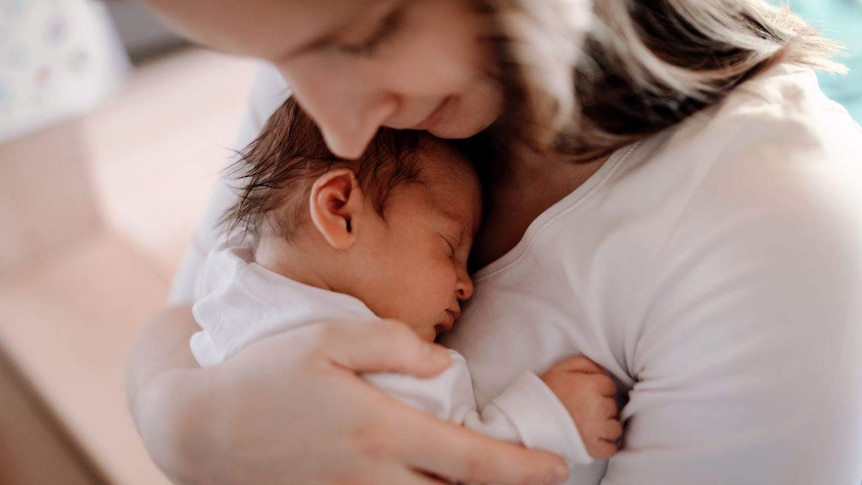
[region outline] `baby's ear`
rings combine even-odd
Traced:
[[[311,189],[309,203],[310,217],[316,228],[331,246],[336,249],[349,249],[355,241],[355,219],[362,213],[364,206],[363,201],[364,197],[354,172],[346,167],[328,172],[317,179]]]

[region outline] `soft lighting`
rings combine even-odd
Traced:
[[[93,0],[0,0],[0,142],[16,137],[82,112],[95,105],[116,87],[128,63],[103,4]]]

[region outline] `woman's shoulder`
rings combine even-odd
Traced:
[[[740,86],[720,105],[643,144],[640,167],[631,171],[632,179],[639,175],[644,196],[657,199],[646,216],[663,223],[654,258],[660,279],[674,285],[681,280],[679,270],[720,286],[747,271],[762,274],[751,281],[790,280],[789,274],[802,275],[814,268],[842,268],[862,278],[862,151],[862,131],[841,107],[827,99],[818,88],[815,73],[801,68],[781,66]]]
[[[858,163],[857,154],[862,142],[862,130],[841,105],[829,99],[820,88],[816,74],[809,68],[785,64],[775,67],[738,86],[726,99],[712,110],[696,118],[706,137],[713,136],[731,151],[735,147],[756,149],[768,145],[774,156],[783,156],[790,160],[804,160],[816,155],[823,161]]]
[[[662,142],[650,158],[664,164],[677,166],[692,182],[692,199],[725,200],[728,208],[744,210],[770,206],[777,210],[804,212],[823,205],[833,205],[843,200],[841,194],[862,193],[862,130],[842,107],[827,98],[819,88],[815,74],[809,69],[791,66],[779,66],[741,85],[718,106],[698,114],[665,135]]]
[[[766,462],[779,455],[804,455],[813,448],[844,459],[840,474],[858,473],[848,449],[857,455],[861,444],[858,436],[860,388],[835,384],[859,382],[862,358],[857,350],[862,334],[862,190],[860,129],[820,93],[809,72],[771,72],[740,87],[722,105],[683,124],[655,152],[656,167],[671,175],[659,180],[680,202],[667,217],[641,286],[611,302],[625,301],[637,310],[627,328],[631,343],[625,361],[628,370],[638,381],[622,416],[628,419],[627,441],[646,454],[666,449],[671,440],[687,452],[673,472],[696,476],[728,474],[727,464],[740,462],[737,450],[766,450]],[[656,473],[633,465],[628,473]],[[620,477],[625,460],[611,471]],[[735,443],[724,450],[716,443]]]
[[[809,69],[786,65],[770,70],[741,85],[718,105],[698,113],[673,128],[640,143],[615,172],[610,186],[624,188],[635,186],[642,190],[638,197],[657,198],[656,205],[666,206],[670,201],[680,210],[702,212],[704,207],[721,201],[726,214],[770,205],[776,210],[794,211],[837,202],[839,193],[862,192],[862,130],[841,106],[828,99],[818,87],[816,75]]]
[[[780,71],[746,84],[710,113],[704,113],[665,136],[642,170],[661,170],[672,175],[650,178],[654,190],[666,189],[668,203],[656,204],[650,227],[660,227],[642,289],[641,361],[632,368],[645,370],[648,362],[670,375],[693,362],[715,362],[704,356],[729,348],[747,345],[753,333],[787,337],[751,352],[749,364],[760,369],[756,360],[773,351],[772,361],[779,362],[779,355],[795,356],[814,346],[822,360],[849,335],[848,324],[857,328],[862,309],[858,302],[862,281],[862,135],[842,109],[825,99],[805,71]],[[678,359],[667,356],[676,352]]]
[[[809,69],[790,65],[780,65],[740,85],[718,104],[695,114],[676,126],[640,143],[636,155],[628,159],[628,168],[650,167],[670,178],[676,174],[690,182],[710,175],[713,171],[734,170],[738,177],[744,177],[748,170],[754,178],[763,170],[782,171],[799,171],[815,165],[821,170],[828,165],[832,170],[862,165],[858,154],[862,152],[862,131],[843,107],[827,98],[820,89],[815,73]],[[621,176],[631,171],[623,169]]]

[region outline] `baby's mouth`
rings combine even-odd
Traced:
[[[449,318],[445,321],[435,326],[439,333],[451,331],[454,326],[455,321],[460,317],[460,311],[448,310],[447,308],[446,313]]]

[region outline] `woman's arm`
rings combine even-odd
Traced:
[[[188,348],[189,338],[198,328],[191,315],[190,305],[165,309],[151,320],[140,332],[131,353],[126,378],[126,393],[132,416],[151,458],[174,482],[183,483],[191,481],[193,469],[184,469],[181,447],[190,416],[183,416],[181,412],[194,408],[194,391],[205,393],[203,376],[191,386],[184,385],[184,381],[194,380],[200,369]]]
[[[754,124],[736,118],[723,134],[735,143],[725,149],[680,215],[655,262],[655,287],[647,289],[644,320],[631,323],[634,346],[629,367],[637,380],[623,413],[626,426],[622,451],[611,459],[603,485],[658,483],[669,485],[709,484],[862,484],[862,249],[862,178],[858,127],[837,123],[825,131],[812,132],[797,117]]]
[[[200,369],[189,350],[189,338],[198,329],[189,305],[166,309],[144,327],[133,350],[127,378],[127,392],[132,414],[151,457],[170,478],[179,483],[305,483],[408,484],[437,483],[413,470],[418,470],[461,481],[505,484],[562,482],[567,472],[563,461],[551,455],[499,442],[435,419],[386,396],[356,376],[356,372],[395,371],[418,376],[431,376],[443,370],[449,361],[445,349],[422,342],[402,325],[387,323],[375,326],[320,326],[266,339],[248,347],[229,361],[212,368]],[[191,302],[202,262],[219,237],[214,223],[234,196],[224,181],[218,188],[173,285],[172,302]],[[256,80],[237,147],[253,141],[271,111],[287,97],[287,86],[273,67],[263,64]]]
[[[418,484],[443,483],[424,473],[466,482],[513,484],[560,483],[568,473],[563,461],[551,455],[496,441],[429,416],[384,395],[356,376],[355,372],[395,371],[418,376],[432,376],[448,366],[446,350],[423,342],[404,326],[393,322],[363,326],[321,325],[265,339],[252,345],[224,364],[206,369],[197,368],[188,348],[188,338],[197,329],[188,306],[164,310],[144,328],[134,348],[126,386],[132,412],[151,457],[170,478],[179,483],[293,483]]]

